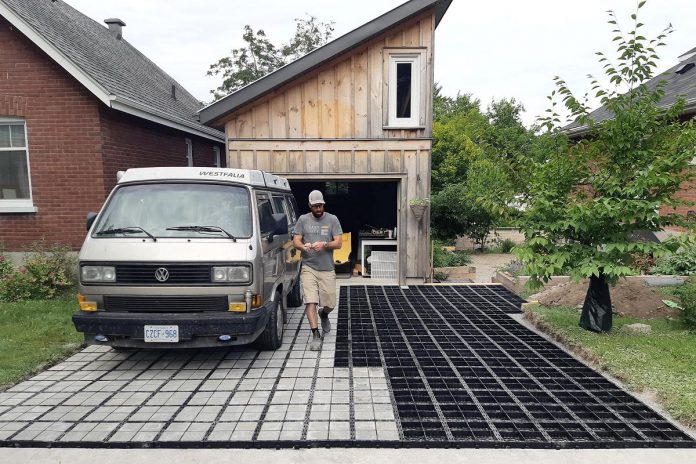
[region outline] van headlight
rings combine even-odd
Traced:
[[[223,267],[213,267],[212,276],[214,282],[250,282],[250,268],[247,266],[225,266]]]
[[[81,280],[84,282],[116,282],[116,276],[115,267],[111,266],[82,266],[81,271]]]

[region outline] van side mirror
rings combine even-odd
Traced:
[[[87,215],[86,222],[86,228],[88,232],[91,228],[98,214],[98,213],[93,212],[89,212]]]

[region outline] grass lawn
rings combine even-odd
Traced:
[[[20,303],[0,303],[0,389],[8,386],[45,367],[75,352],[82,344],[83,336],[75,331],[71,318],[77,304],[74,297],[65,299],[46,301],[28,301]]]
[[[623,381],[633,391],[654,391],[659,401],[667,411],[684,424],[692,427],[696,426],[696,333],[685,331],[678,321],[662,319],[643,320],[627,317],[614,317],[614,328],[609,334],[597,334],[581,329],[578,325],[580,317],[577,309],[533,306],[530,309],[536,319],[540,319],[548,327],[547,331],[593,360],[602,368]],[[648,335],[636,335],[623,333],[619,330],[621,326],[638,322],[652,326],[652,333]]]

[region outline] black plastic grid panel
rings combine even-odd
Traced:
[[[0,446],[118,448],[249,448],[344,447],[462,447],[577,448],[616,447],[695,447],[696,442],[654,411],[583,364],[510,318],[506,313],[518,312],[523,301],[500,286],[464,286],[366,287],[341,287],[335,342],[325,342],[320,353],[308,351],[309,333],[301,307],[290,312],[284,348],[274,353],[245,348],[213,351],[197,350],[185,353],[138,351],[128,355],[102,350],[97,356],[87,350],[64,362],[67,378],[60,370],[43,373],[21,393],[18,402],[0,406],[0,411],[18,416],[16,421],[0,419],[0,426],[13,427]],[[111,404],[126,404],[133,399],[131,412],[99,419],[92,416]],[[245,438],[221,438],[229,424],[244,425]],[[345,425],[345,430],[333,438],[314,426]],[[192,434],[177,441],[168,441],[183,423]],[[22,438],[24,430],[36,434],[54,425],[45,439]],[[123,438],[132,424],[148,438]],[[236,404],[246,404],[242,418],[227,417]],[[187,419],[179,417],[204,404],[199,416]],[[344,408],[346,415],[333,421],[334,405]],[[153,406],[166,418],[146,419]],[[331,407],[331,421],[314,416]],[[297,431],[284,438],[287,425],[302,425]],[[364,425],[375,426],[377,440],[365,432]],[[364,417],[367,398],[375,416]],[[306,394],[306,403],[293,401],[296,394]],[[279,419],[277,408],[288,409],[284,419]],[[70,438],[76,432],[85,438]],[[237,402],[238,393],[247,400]]]
[[[694,447],[694,440],[647,406],[554,345],[521,325],[506,314],[518,311],[523,300],[500,286],[458,286],[364,287],[342,287],[339,307],[351,309],[339,314],[335,366],[345,366],[350,352],[353,366],[383,367],[386,371],[405,442],[430,443],[455,443],[459,446],[624,447]],[[350,321],[352,341],[348,344],[347,331]]]

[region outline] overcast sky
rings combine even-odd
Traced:
[[[454,0],[436,33],[435,75],[446,94],[471,93],[482,101],[484,109],[493,98],[514,97],[526,106],[525,122],[529,124],[548,107],[546,97],[553,88],[553,77],[560,74],[581,97],[589,88],[586,74],[602,75],[595,56],[595,51],[614,52],[606,10],[614,10],[627,30],[630,25],[630,15],[635,9],[637,0]],[[209,66],[242,44],[241,33],[245,24],[264,29],[275,44],[287,41],[294,32],[294,19],[310,13],[323,21],[335,21],[335,38],[400,5],[406,0],[256,0],[66,0],[69,4],[101,23],[105,18],[116,17],[125,21],[124,37],[201,100],[207,102],[213,99],[209,91],[219,86],[219,79],[205,76]],[[696,36],[687,32],[696,18],[696,0],[650,0],[641,11],[640,19],[646,24],[644,32],[650,39],[671,22],[675,30],[661,50],[660,71],[675,65],[679,55],[696,46]]]

